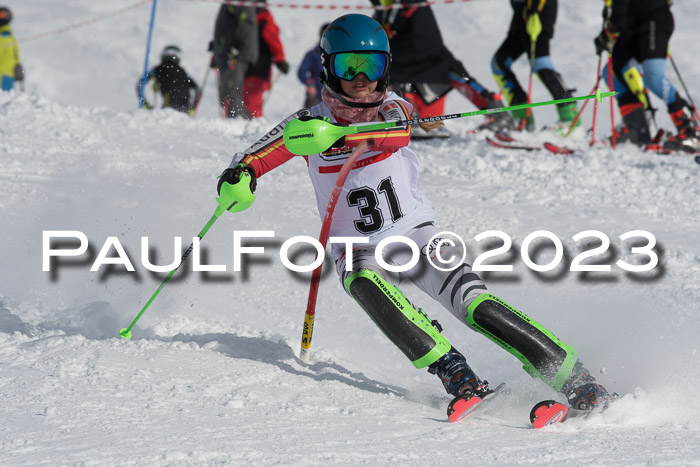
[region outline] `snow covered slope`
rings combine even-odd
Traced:
[[[511,236],[517,249],[532,231],[549,230],[562,240],[566,252],[562,266],[549,273],[533,273],[513,249],[514,272],[485,274],[490,290],[541,322],[574,347],[601,382],[624,397],[607,412],[585,421],[573,420],[546,433],[527,429],[529,408],[539,400],[562,397],[525,375],[514,358],[460,323],[413,287],[403,291],[445,327],[445,333],[480,375],[493,383],[505,381],[511,391],[466,422],[451,426],[444,413],[448,399],[436,377],[415,369],[344,293],[328,263],[321,286],[310,365],[297,360],[309,275],[289,273],[278,258],[281,242],[295,235],[316,236],[321,225],[303,160],[293,161],[260,179],[255,206],[242,214],[222,216],[203,240],[203,262],[227,265],[226,273],[196,273],[184,265],[139,321],[131,341],[116,338],[119,329],[128,325],[165,277],[142,267],[140,238],[148,235],[153,263],[171,263],[175,236],[187,246],[213,213],[216,178],[234,154],[302,104],[303,90],[292,73],[277,80],[265,106],[266,118],[254,122],[222,121],[218,117],[212,75],[197,119],[170,111],[137,111],[134,87],[142,68],[150,9],[146,4],[88,25],[21,43],[27,93],[0,94],[0,397],[0,465],[269,465],[450,464],[697,465],[700,454],[699,350],[700,274],[700,167],[687,157],[649,155],[631,147],[587,149],[582,141],[565,143],[582,148],[571,156],[494,149],[479,135],[464,136],[479,123],[474,118],[448,122],[456,137],[444,142],[412,143],[422,162],[420,188],[432,200],[440,227],[463,236],[473,258],[487,247],[472,238],[483,231],[500,230]],[[488,62],[504,35],[510,15],[507,0],[492,0],[434,7],[446,42],[477,78],[494,89]],[[593,85],[596,61],[592,41],[599,29],[600,2],[562,2],[552,57],[569,85],[585,94]],[[184,49],[184,66],[201,82],[208,60],[206,49],[218,7],[214,2],[159,1],[153,50],[175,42]],[[22,40],[134,4],[131,0],[58,2],[34,0],[8,2],[15,15],[14,32]],[[677,28],[672,41],[674,56],[696,100],[700,99],[697,28],[700,16],[693,2],[679,1],[673,6]],[[318,26],[338,13],[325,9],[309,11],[275,8],[290,63],[297,64],[314,42]],[[73,230],[84,232],[91,245],[86,256],[59,259],[52,272],[42,272],[42,231]],[[567,271],[572,260],[584,247],[570,237],[585,230],[600,230],[611,239],[611,249],[595,260],[613,265],[610,273],[583,274]],[[617,260],[644,263],[618,236],[640,228],[656,235],[660,264],[649,273],[628,273],[614,265]],[[258,241],[267,253],[240,272],[232,272],[233,230],[275,230],[275,238]],[[109,236],[118,237],[137,271],[131,273],[118,266],[89,269]],[[448,112],[472,110],[465,98],[449,95]],[[554,122],[554,108],[541,108],[535,113],[539,125]],[[599,113],[600,133],[609,128],[607,101]],[[528,67],[521,59],[515,69],[525,81]],[[534,99],[550,99],[538,82]],[[553,251],[544,249],[537,262],[548,263]],[[662,110],[659,124],[672,125]],[[582,119],[590,126],[590,108]]]

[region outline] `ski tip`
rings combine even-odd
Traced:
[[[461,420],[469,414],[478,404],[482,402],[482,399],[477,396],[460,396],[452,400],[447,409],[448,418],[451,423],[455,423]]]
[[[571,149],[553,144],[554,143],[545,142],[544,145],[545,149],[546,149],[554,154],[559,155],[569,155],[574,154],[574,151]]]
[[[530,413],[530,420],[532,425],[535,429],[539,429],[562,422],[564,421],[568,413],[568,407],[562,404],[552,400],[547,400],[539,403],[534,406]]]

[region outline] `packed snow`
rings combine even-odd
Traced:
[[[568,142],[546,134],[523,137],[531,141],[551,140],[577,149],[572,156],[496,149],[486,144],[484,134],[471,134],[479,118],[449,121],[451,140],[410,143],[422,161],[420,188],[432,201],[439,226],[464,238],[471,258],[500,245],[495,239],[476,242],[477,234],[498,229],[514,239],[510,253],[493,260],[515,265],[513,272],[484,273],[489,290],[539,321],[575,348],[602,384],[622,397],[606,412],[541,431],[529,429],[528,413],[535,402],[563,397],[525,374],[515,358],[468,328],[412,286],[403,292],[445,327],[444,333],[483,379],[508,385],[503,394],[461,424],[448,424],[445,411],[449,399],[436,376],[414,368],[343,291],[328,258],[322,280],[310,364],[297,359],[310,274],[291,273],[280,263],[280,244],[296,235],[318,236],[320,221],[304,162],[297,159],[259,179],[256,203],[246,213],[222,215],[202,240],[202,263],[226,265],[226,272],[193,272],[190,261],[183,265],[134,327],[132,341],[118,338],[168,274],[149,272],[142,264],[141,236],[150,238],[145,253],[154,264],[169,264],[182,253],[173,251],[176,236],[185,249],[215,211],[216,178],[233,156],[303,103],[303,88],[294,74],[305,52],[315,44],[318,27],[338,15],[338,10],[274,8],[292,71],[276,79],[265,105],[265,118],[250,122],[219,119],[214,74],[210,74],[196,119],[171,110],[137,111],[136,82],[143,70],[150,11],[149,2],[109,17],[104,15],[136,3],[132,0],[55,2],[54,0],[9,1],[27,78],[25,92],[0,93],[0,210],[2,230],[0,273],[0,465],[455,465],[700,465],[700,344],[700,247],[700,167],[688,156],[658,156],[630,146],[588,148],[585,134]],[[507,0],[476,1],[434,6],[446,43],[477,79],[494,90],[489,63],[511,19]],[[593,87],[597,62],[592,40],[600,29],[600,2],[562,2],[551,56],[568,85],[585,95]],[[166,44],[177,43],[184,51],[183,65],[201,84],[209,59],[207,48],[218,7],[217,3],[169,0],[158,3],[150,64]],[[671,43],[677,63],[696,102],[700,97],[697,28],[700,15],[694,2],[678,1],[673,7],[677,26]],[[564,259],[552,272],[535,273],[520,256],[520,247],[530,232],[549,230],[564,243]],[[44,231],[81,231],[90,242],[85,255],[54,260],[50,272],[42,271],[42,240]],[[569,272],[574,256],[601,243],[593,238],[575,242],[571,236],[590,230],[600,231],[610,239],[609,249],[586,261],[611,265],[610,273]],[[266,249],[239,272],[233,272],[233,231],[274,231],[275,236],[250,242]],[[645,239],[622,240],[619,236],[638,229],[654,234],[659,264],[648,272],[626,272],[615,263],[643,264],[649,259],[630,250]],[[90,270],[109,237],[116,237],[136,270],[129,273],[123,265],[103,265],[96,273]],[[448,96],[447,112],[473,111],[471,103],[455,93]],[[550,241],[530,250],[537,263],[546,264],[554,256]],[[597,134],[609,133],[609,103],[599,106]],[[538,127],[555,122],[555,109],[546,107],[535,110]],[[307,265],[313,258],[309,249],[296,249],[297,262]],[[662,104],[657,100],[659,126],[672,127]],[[514,68],[526,84],[528,63],[523,57]],[[542,83],[535,83],[534,100],[550,100]],[[581,120],[590,128],[593,106],[589,104]],[[61,28],[94,18],[102,18],[76,28]],[[61,248],[77,248],[77,240],[66,240]],[[367,6],[370,2],[343,0],[343,4]],[[669,65],[668,76],[679,84]]]

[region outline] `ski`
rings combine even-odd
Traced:
[[[552,400],[547,400],[537,403],[532,409],[530,413],[530,421],[534,429],[539,429],[559,423],[564,422],[569,414],[574,409],[571,409],[565,405]]]
[[[534,405],[530,413],[530,421],[533,428],[539,429],[557,424],[562,423],[571,418],[580,418],[585,419],[596,413],[601,413],[608,409],[610,404],[620,397],[614,392],[610,401],[601,407],[596,407],[591,410],[582,410],[574,409],[564,404],[551,400],[545,400]]]
[[[486,141],[491,145],[498,148],[507,149],[512,149],[529,151],[533,151],[542,149],[542,147],[509,143],[504,142],[495,140],[490,137],[486,137]]]
[[[488,143],[495,147],[506,149],[511,149],[531,151],[544,149],[556,155],[569,155],[574,153],[574,151],[568,148],[563,147],[546,141],[542,146],[536,145],[532,145],[520,143],[510,136],[500,133],[495,134],[495,139],[489,137],[485,138]]]
[[[483,403],[491,401],[496,395],[500,393],[506,384],[503,382],[496,387],[495,389],[491,390],[490,389],[479,395],[471,395],[459,396],[453,399],[448,406],[447,410],[448,420],[452,423],[459,422],[474,412],[477,407],[483,406]],[[487,384],[486,380],[484,383]]]
[[[554,143],[545,142],[543,147],[554,154],[561,155],[570,155],[574,153],[575,152],[571,149],[553,144]]]
[[[695,156],[695,159],[699,158],[700,152],[694,151],[689,151],[682,149],[676,149],[666,148],[659,144],[652,143],[646,145],[645,150],[648,152],[654,152],[660,155],[668,155],[691,156]]]

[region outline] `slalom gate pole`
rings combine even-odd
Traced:
[[[688,90],[672,55],[669,52],[668,56],[679,80],[690,103],[692,107],[697,120],[700,122],[700,114]]]
[[[528,86],[527,104],[531,104],[534,70],[536,40],[531,37],[530,58],[530,70]],[[532,110],[529,106],[526,111],[526,119],[523,126],[523,122],[520,122],[521,130],[527,125],[527,122],[530,118]]]
[[[339,197],[345,182],[350,171],[359,157],[366,151],[368,145],[363,143],[354,149],[341,168],[330,196],[324,215],[321,230],[319,236],[319,242],[323,247],[324,252],[328,240],[334,212]],[[305,362],[308,362],[310,358],[310,348],[312,339],[315,316],[316,305],[323,262],[313,271],[309,291],[302,335],[300,353],[300,359]]]
[[[593,146],[595,142],[595,133],[597,113],[598,103],[597,99],[594,103],[592,123],[592,127],[591,138],[589,146]],[[596,88],[598,84],[599,84],[602,60],[602,52],[598,60],[596,76],[597,81],[596,82]]]
[[[583,112],[589,101],[590,100],[586,100],[581,108],[577,113],[564,137],[568,137],[573,130],[576,124]],[[599,56],[598,64],[597,79],[591,92],[591,93],[595,93],[598,87],[600,78],[600,71],[602,58],[603,57]],[[597,105],[598,101],[595,99],[594,108],[594,127],[595,125],[595,113],[597,109]]]
[[[542,31],[542,25],[538,12],[536,12],[527,17],[526,30],[530,38],[530,70],[528,87],[527,104],[532,103],[532,91],[533,79],[535,71],[534,70],[536,55],[536,46],[537,40]],[[531,109],[529,106],[526,111],[526,119],[523,125],[527,125],[532,113]]]
[[[194,241],[185,252],[181,258],[181,261],[177,267],[171,271],[168,275],[162,282],[128,327],[120,329],[119,334],[122,338],[131,339],[132,335],[131,330],[168,282],[193,250]],[[226,211],[226,207],[220,205],[216,210],[214,214],[198,234],[198,238],[201,240],[219,217]]]
[[[156,12],[157,0],[153,0],[151,15],[148,34],[143,76],[141,82],[139,100],[139,108],[143,108],[144,100],[145,87],[147,79],[149,58],[152,36],[152,34],[154,27],[155,16]]]
[[[610,118],[612,130],[612,134],[611,138],[613,151],[616,149],[616,134],[614,112],[614,101],[612,98],[610,101]],[[613,71],[612,54],[608,53],[608,86],[610,91],[613,91],[614,87],[613,80]]]

